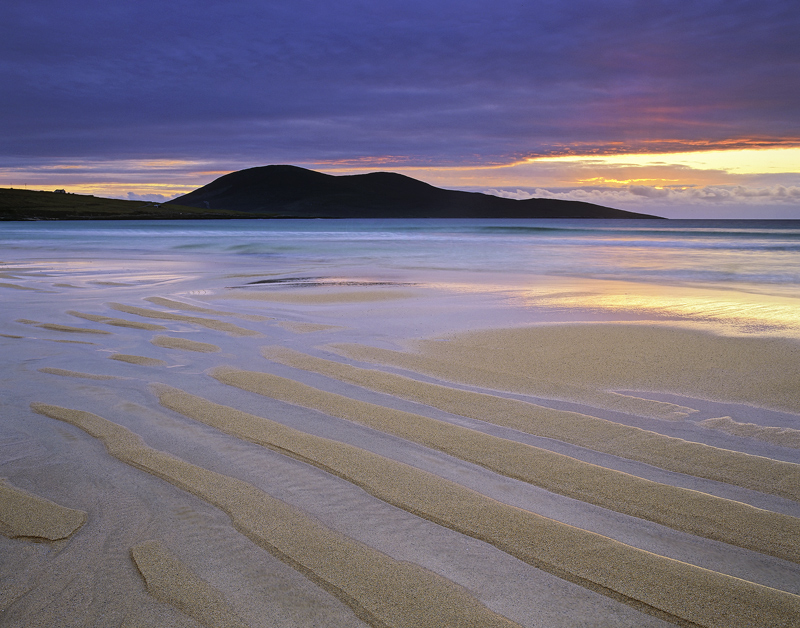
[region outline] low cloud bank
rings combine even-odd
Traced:
[[[754,205],[777,204],[797,205],[800,211],[800,186],[785,186],[781,185],[759,188],[740,186],[713,186],[682,188],[663,188],[639,185],[620,188],[590,188],[556,189],[551,190],[543,188],[485,189],[485,193],[508,198],[520,199],[535,198],[550,198],[591,202],[600,204],[631,203],[639,204],[650,201],[659,203],[696,204],[750,203]]]
[[[131,192],[128,192],[124,200],[129,200],[146,201],[158,203],[165,202],[173,198],[177,195],[171,195],[169,196],[161,194],[154,193],[146,194],[139,194]]]

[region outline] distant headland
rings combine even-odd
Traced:
[[[68,194],[63,191],[41,192],[13,189],[0,189],[0,220],[202,219],[259,218],[503,218],[526,219],[652,219],[658,216],[619,210],[585,202],[537,198],[517,200],[478,193],[442,189],[397,173],[381,172],[358,175],[334,176],[290,165],[272,165],[241,170],[225,175],[194,191],[164,203],[109,199],[87,195]]]
[[[315,218],[597,218],[659,218],[651,215],[624,211],[585,202],[537,198],[517,200],[480,193],[441,189],[402,174],[383,172],[355,175],[334,176],[290,165],[274,165],[247,169],[227,174],[204,186],[168,203],[201,208],[273,214],[290,217]]]

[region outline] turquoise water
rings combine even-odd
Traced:
[[[785,294],[800,293],[800,221],[706,220],[635,221],[607,220],[232,220],[218,221],[85,221],[0,223],[0,261],[10,262],[28,259],[66,259],[80,257],[199,258],[224,265],[228,260],[289,269],[299,267],[408,271],[459,271],[566,276],[682,284],[756,285]]]

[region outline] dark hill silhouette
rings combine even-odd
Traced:
[[[446,190],[400,174],[384,172],[357,175],[335,176],[288,165],[274,165],[247,169],[227,174],[192,192],[174,199],[170,203],[214,210],[229,210],[277,216],[308,218],[316,217],[339,218],[658,218],[650,215],[623,211],[589,203],[550,199],[513,200],[480,193]]]

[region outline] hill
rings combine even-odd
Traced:
[[[508,199],[485,194],[441,189],[400,174],[384,172],[357,175],[335,176],[288,165],[273,165],[242,170],[225,175],[198,189],[168,202],[200,208],[274,214],[287,217],[368,218],[659,218],[655,216],[624,211],[584,202],[534,198],[525,200]]]
[[[0,221],[45,220],[172,219],[252,218],[265,217],[256,214],[202,209],[174,204],[169,205],[138,201],[111,199],[86,195],[12,189],[0,189]]]

